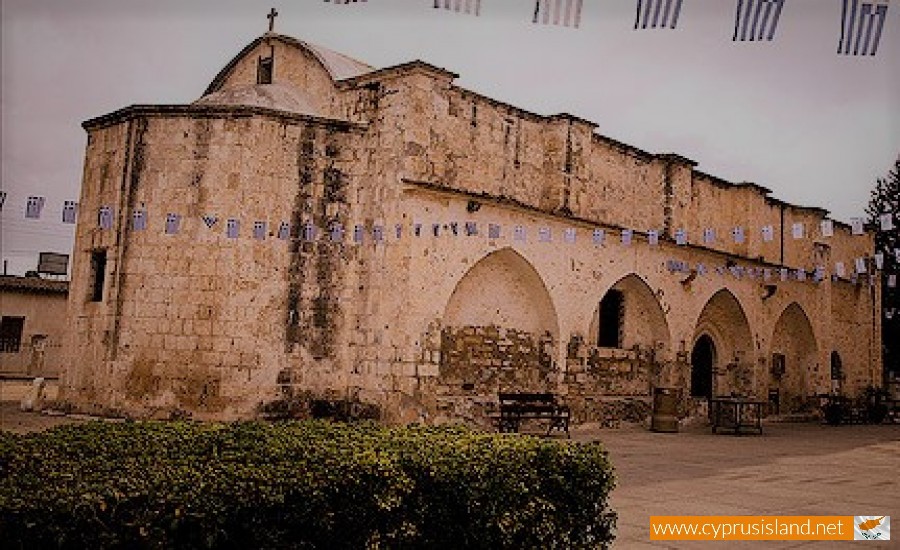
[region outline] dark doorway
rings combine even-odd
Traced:
[[[704,334],[697,341],[694,346],[691,356],[691,395],[694,397],[704,397],[708,398],[712,397],[712,378],[716,352],[714,342],[709,336]]]
[[[831,379],[834,380],[839,381],[843,379],[843,375],[842,364],[840,356],[837,351],[832,351],[830,359],[831,371]]]
[[[597,343],[599,347],[618,348],[622,347],[623,333],[624,305],[624,294],[618,290],[609,290],[602,299],[599,306],[599,320],[598,339]]]

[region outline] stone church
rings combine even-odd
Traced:
[[[826,210],[779,201],[761,184],[729,182],[696,169],[697,163],[680,155],[652,153],[601,135],[597,124],[568,114],[540,115],[457,86],[456,74],[419,60],[379,69],[307,42],[269,31],[249,44],[221,70],[198,100],[186,105],[133,105],[83,123],[88,136],[69,302],[68,367],[62,395],[75,408],[143,416],[187,415],[203,419],[251,418],[266,404],[296,394],[371,403],[388,422],[484,422],[500,391],[549,390],[564,397],[576,422],[611,421],[645,414],[655,386],[680,387],[686,412],[701,413],[709,396],[738,394],[774,400],[781,413],[807,410],[816,395],[836,391],[852,396],[881,380],[879,283],[871,278],[873,237],[827,219]]]

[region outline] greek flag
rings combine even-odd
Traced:
[[[344,229],[342,225],[336,223],[331,225],[330,230],[330,240],[333,242],[342,242],[344,237]]]
[[[676,230],[675,237],[677,245],[682,246],[686,246],[688,241],[687,236],[687,231],[681,227],[680,229]]]
[[[621,235],[621,241],[623,245],[628,246],[631,244],[633,236],[633,231],[630,229],[623,229]]]
[[[267,235],[267,222],[263,221],[255,221],[253,231],[253,238],[257,240],[265,240]]]
[[[602,229],[594,229],[592,235],[592,241],[595,246],[600,246],[604,244],[605,238],[605,231]]]
[[[26,203],[26,207],[25,218],[32,219],[40,219],[41,213],[45,202],[45,198],[40,196],[29,196]]]
[[[715,230],[712,228],[705,228],[703,234],[703,242],[706,244],[710,244],[714,243],[715,239]]]
[[[580,23],[583,0],[536,0],[533,17],[533,23],[537,23],[579,27]]]
[[[792,235],[794,239],[802,239],[804,236],[804,228],[803,224],[798,222],[792,225]]]
[[[306,222],[303,227],[302,232],[302,239],[307,242],[311,242],[315,240],[316,236],[316,232],[314,224],[311,222]]]
[[[661,28],[666,28],[675,29],[681,9],[682,0],[637,0],[637,9],[634,29]]]
[[[466,236],[477,236],[478,232],[477,227],[477,222],[465,222],[465,232]]]
[[[744,231],[743,227],[734,227],[732,231],[733,238],[735,243],[740,244],[744,243]]]
[[[101,229],[111,229],[113,224],[113,211],[112,207],[108,206],[101,206],[98,213],[98,224]]]
[[[373,234],[373,238],[376,243],[381,243],[384,239],[384,230],[383,226],[379,225],[375,225],[372,230]]]
[[[658,245],[658,231],[656,230],[649,230],[647,234],[648,240],[648,242],[650,246],[654,246]]]
[[[240,224],[238,219],[228,219],[226,223],[226,236],[231,239],[237,239],[239,235],[239,228]]]
[[[395,238],[399,241],[402,237],[403,228],[402,224],[395,224]]]
[[[543,228],[539,228],[539,242],[552,242],[552,236],[551,229],[546,227],[541,227]]]
[[[74,201],[64,201],[64,206],[62,214],[62,223],[72,224],[76,223],[76,219],[78,206],[78,203]]]
[[[497,224],[489,224],[488,231],[488,237],[492,239],[499,239],[501,235],[501,226]]]
[[[889,278],[888,279],[887,284],[888,288],[896,288],[897,284],[897,276],[896,274],[892,274],[887,277]]]
[[[354,226],[353,235],[353,239],[354,243],[361,244],[364,240],[364,227],[358,224]]]
[[[519,242],[526,242],[526,232],[524,227],[520,225],[516,225],[513,229],[513,240]]]
[[[851,218],[851,226],[853,235],[864,235],[864,222],[863,218],[859,217]]]
[[[823,237],[833,237],[834,231],[833,220],[826,219],[821,222],[820,226],[821,232]]]
[[[179,230],[180,220],[180,215],[173,213],[167,213],[165,233],[170,235],[177,234]]]
[[[864,257],[860,257],[855,259],[855,266],[857,274],[862,274],[867,273],[866,261]]]
[[[784,4],[784,0],[738,0],[733,41],[753,41],[772,40],[774,36],[780,15]]]
[[[774,229],[772,225],[767,225],[762,228],[762,236],[764,242],[772,242],[774,238]]]
[[[893,222],[893,218],[892,213],[888,212],[880,215],[880,226],[882,231],[891,231],[894,227]]]
[[[836,262],[835,267],[835,274],[840,278],[844,278],[846,275],[846,270],[844,262]]]
[[[141,231],[146,230],[147,218],[146,211],[142,209],[138,210],[135,210],[132,215],[132,226],[133,230],[137,231]]]
[[[837,54],[854,55],[875,55],[877,50],[888,7],[888,0],[843,0],[841,35]]]
[[[567,228],[564,232],[564,241],[571,244],[576,242],[576,228]]]
[[[780,279],[783,283],[784,282],[788,281],[789,275],[789,270],[786,268],[781,268],[780,271]]]
[[[433,8],[437,9],[442,8],[458,12],[462,12],[468,14],[480,15],[480,10],[481,0],[434,0],[433,4]]]
[[[288,222],[282,221],[280,224],[278,232],[277,237],[282,240],[286,240],[290,238],[291,227]]]
[[[884,254],[880,252],[878,252],[874,254],[875,269],[879,270],[883,270],[884,262]]]

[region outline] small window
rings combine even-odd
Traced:
[[[91,278],[92,284],[90,301],[95,302],[99,302],[103,301],[103,294],[105,283],[105,279],[107,258],[107,254],[106,250],[94,250],[91,255]]]
[[[622,292],[617,290],[609,290],[600,302],[599,313],[598,347],[622,348],[623,334],[624,304],[624,296]]]
[[[263,58],[261,56],[258,61],[257,84],[272,84],[273,80],[273,70],[274,60],[272,56]]]
[[[0,320],[0,353],[18,353],[20,350],[25,317],[3,316]]]

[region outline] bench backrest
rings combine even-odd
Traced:
[[[522,404],[526,403],[541,404],[556,404],[556,396],[551,393],[515,393],[501,392],[499,395],[499,400],[501,405],[508,404]]]

